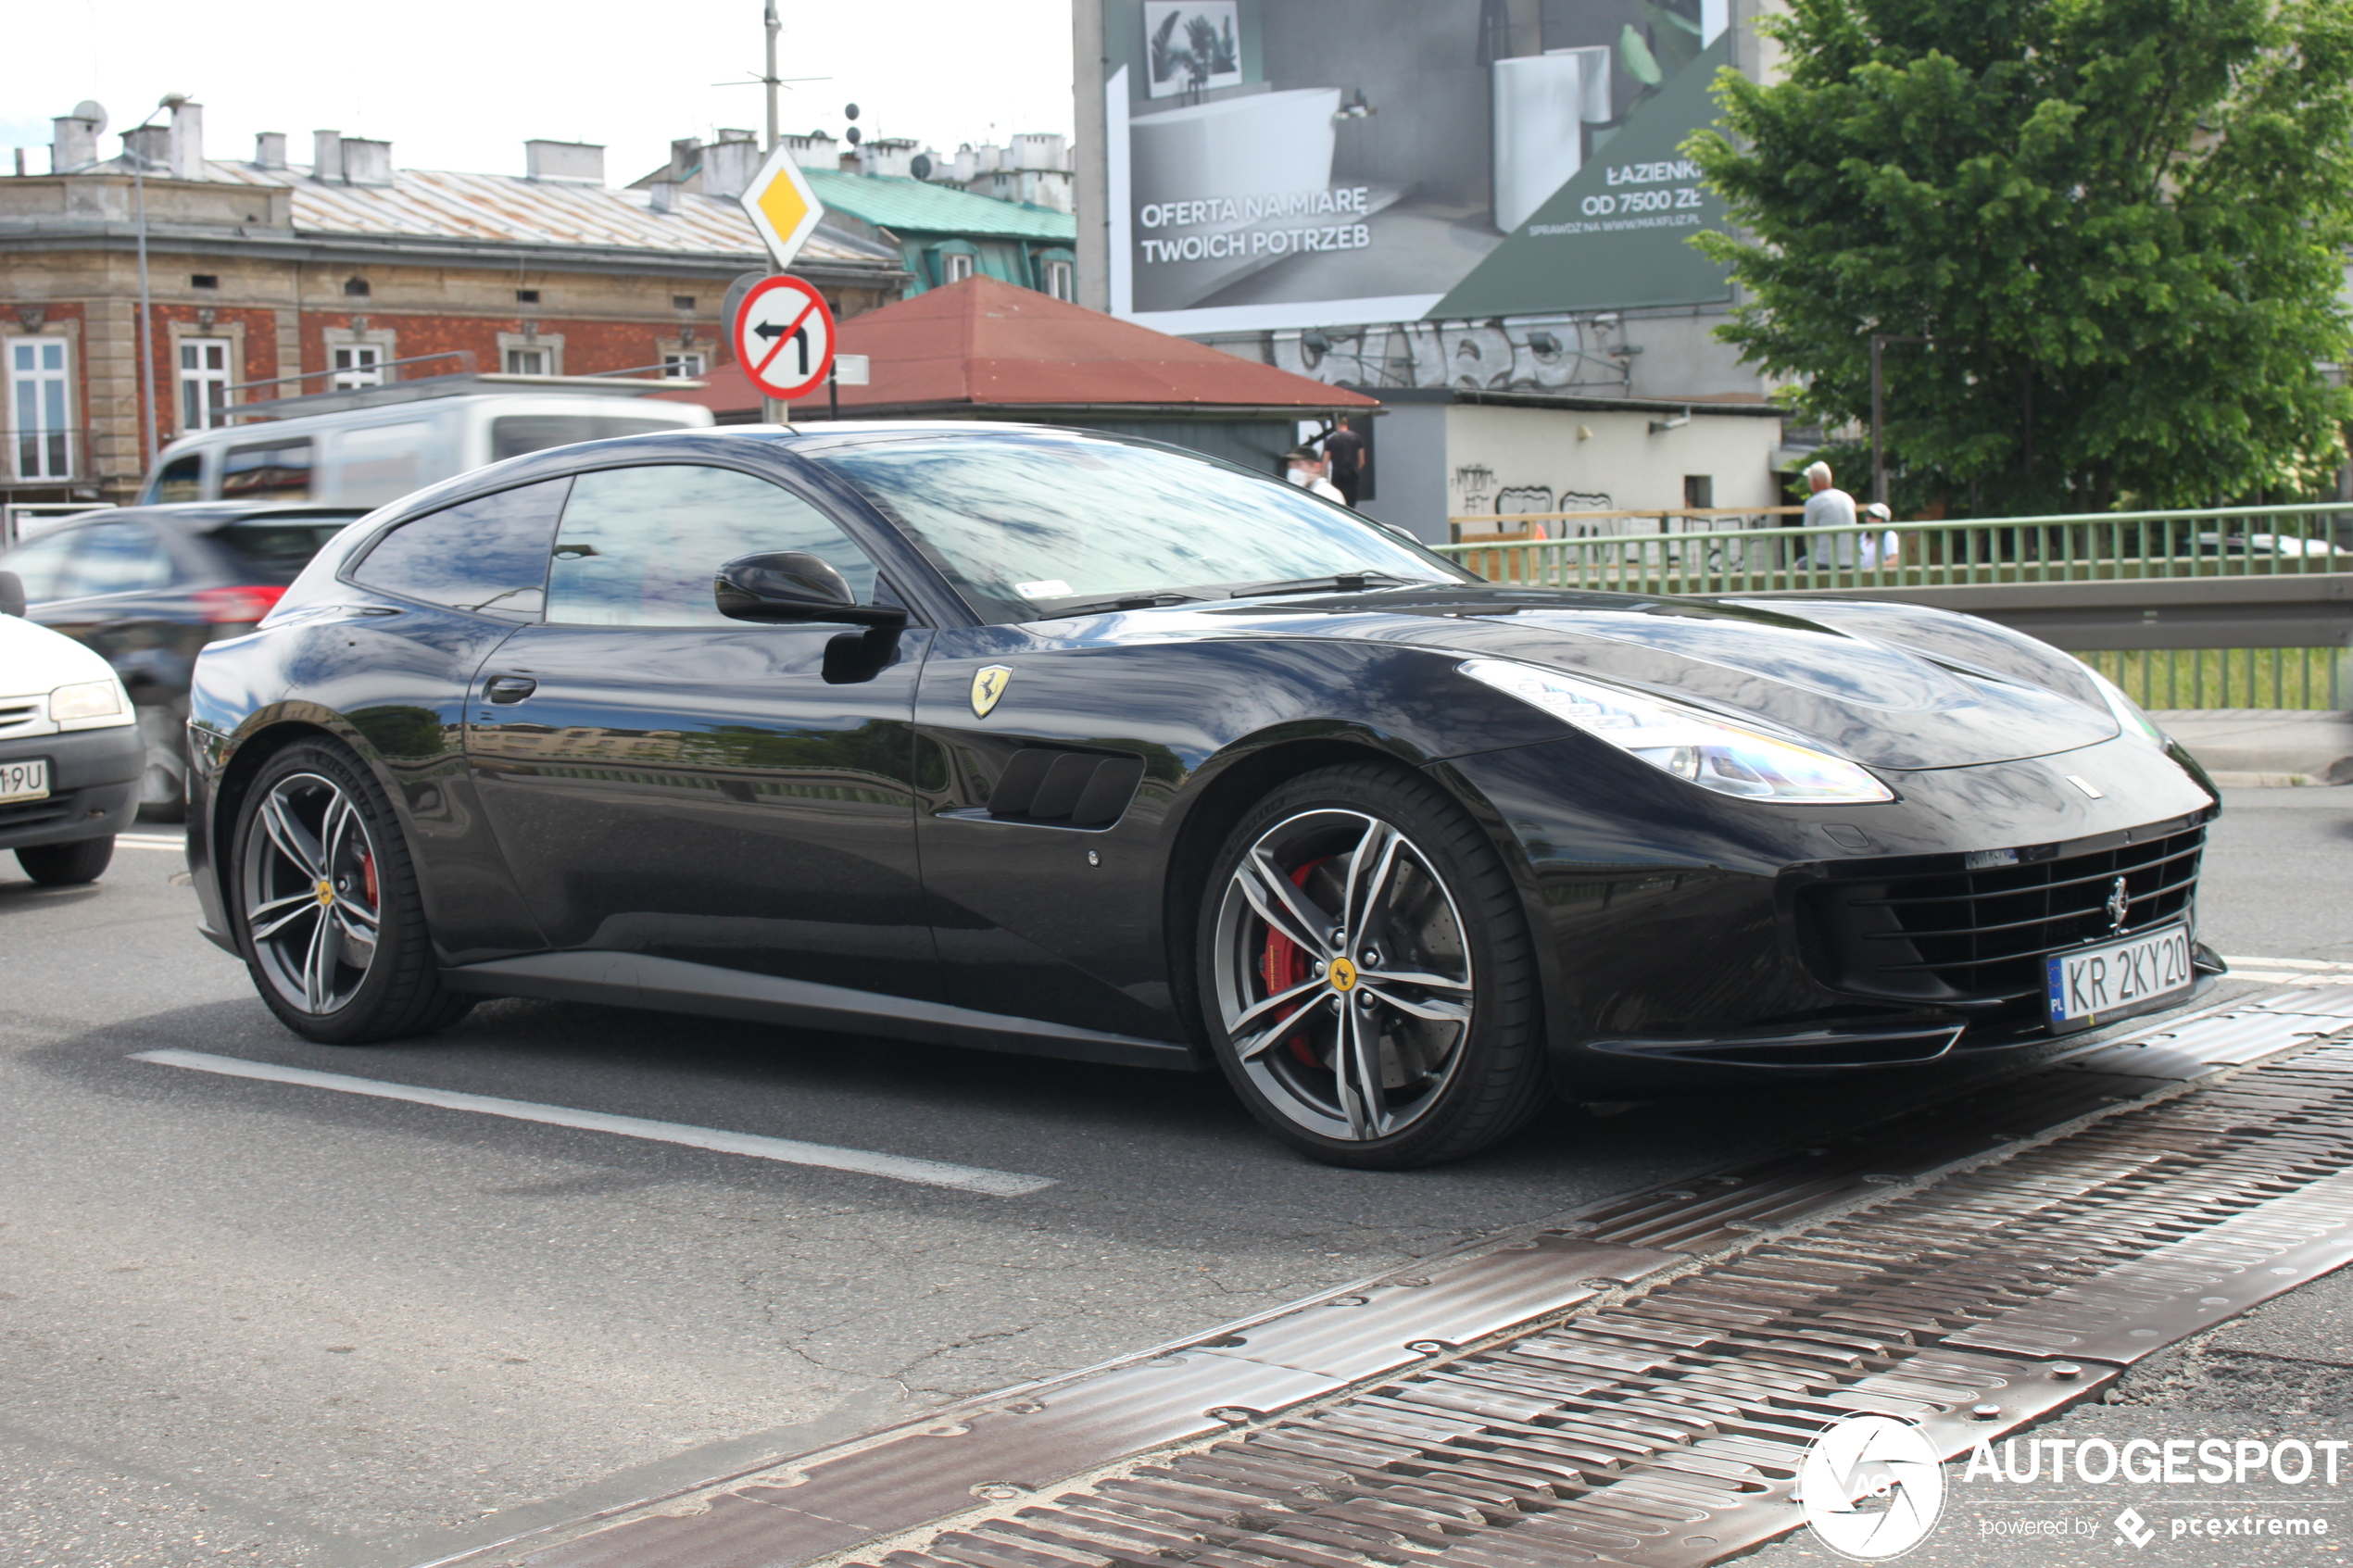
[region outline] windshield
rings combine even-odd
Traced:
[[[1222,598],[1240,587],[1358,574],[1421,583],[1476,581],[1443,559],[1293,485],[1172,451],[1104,440],[1044,436],[946,436],[879,443],[828,455],[825,460],[906,527],[980,616],[995,623],[1033,621],[1120,599],[1170,594]]]

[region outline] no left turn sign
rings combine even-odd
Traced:
[[[780,274],[763,279],[746,292],[734,323],[734,352],[749,380],[771,398],[787,400],[803,396],[824,383],[836,348],[836,323],[817,289],[797,277]]]

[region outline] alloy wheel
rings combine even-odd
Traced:
[[[380,894],[375,849],[365,817],[344,786],[315,772],[298,772],[274,782],[258,806],[245,842],[242,877],[246,932],[258,969],[285,1003],[314,1016],[331,1013],[348,1003],[367,975],[378,949]]]
[[[1430,859],[1391,823],[1358,811],[1318,809],[1278,822],[1258,837],[1235,864],[1219,908],[1214,975],[1222,1022],[1242,1072],[1276,1110],[1302,1128],[1327,1137],[1362,1143],[1393,1137],[1430,1112],[1459,1069],[1473,1020],[1474,975],[1462,917]]]

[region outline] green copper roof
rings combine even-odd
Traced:
[[[819,200],[826,207],[899,233],[936,232],[1076,243],[1075,217],[1038,206],[1007,202],[912,178],[860,175],[812,169],[806,175]]]

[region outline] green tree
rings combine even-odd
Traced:
[[[1832,426],[1869,420],[1870,333],[1930,338],[1886,347],[1885,448],[1902,511],[1941,502],[1983,515],[2206,504],[2229,497],[2313,491],[2338,464],[2353,400],[2322,368],[2353,358],[2353,326],[2341,295],[2353,222],[2353,4],[2332,0],[1791,0],[1788,16],[1765,22],[1787,52],[1785,77],[1764,85],[1726,70],[1718,86],[1725,130],[1699,132],[1687,145],[1744,234],[1701,234],[1694,243],[1730,267],[1748,296],[1721,333],[1769,375],[1792,377],[1794,406]]]

